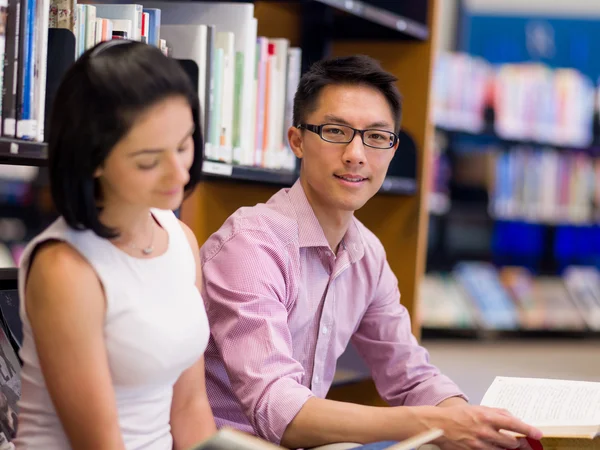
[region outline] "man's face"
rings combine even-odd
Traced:
[[[356,133],[351,143],[339,143],[327,142],[314,132],[292,128],[289,132],[290,143],[296,156],[302,159],[301,178],[308,198],[314,206],[315,202],[335,212],[353,212],[361,208],[380,189],[398,144],[391,148],[385,149],[372,148],[363,144],[360,134]],[[357,129],[375,129],[394,132],[394,118],[390,107],[384,95],[375,88],[362,85],[331,85],[322,89],[317,104],[316,110],[307,116],[306,123],[313,125],[331,124],[348,125]],[[339,140],[340,129],[333,127],[323,134],[329,140]],[[370,139],[389,142],[389,137],[384,134],[373,133]]]

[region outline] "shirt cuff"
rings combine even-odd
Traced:
[[[437,405],[448,398],[455,397],[461,397],[467,402],[470,400],[466,396],[451,379],[444,375],[440,374],[430,378],[414,387],[407,396],[405,402],[405,406]]]
[[[272,384],[260,401],[255,414],[254,427],[257,434],[264,439],[275,444],[280,444],[283,435],[288,426],[303,407],[307,400],[315,396],[310,389],[289,378],[281,378]]]

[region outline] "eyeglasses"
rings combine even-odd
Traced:
[[[373,129],[359,130],[346,125],[332,124],[313,125],[311,124],[300,124],[296,127],[300,129],[305,129],[319,135],[326,142],[341,144],[346,144],[351,143],[357,132],[361,135],[363,144],[369,147],[379,149],[390,149],[394,147],[398,140],[398,136],[394,133],[386,130]]]

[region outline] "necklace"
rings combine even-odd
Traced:
[[[141,248],[137,247],[134,243],[129,243],[129,247],[133,249],[134,250],[139,250],[145,255],[149,255],[153,252],[154,248],[153,249],[154,233],[154,224],[152,224],[152,228],[151,235],[150,243],[147,247]],[[150,212],[149,217],[152,218],[151,214]]]

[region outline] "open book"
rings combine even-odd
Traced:
[[[225,426],[209,439],[196,446],[193,450],[285,450],[284,448],[270,443],[251,435],[236,430]],[[404,441],[392,445],[385,450],[414,450],[442,436],[444,431],[437,429],[432,429],[416,435]]]
[[[529,378],[496,377],[484,396],[480,405],[505,409],[523,421],[540,429],[544,435],[542,442],[544,450],[555,449],[600,449],[600,425],[600,382],[592,382]]]

